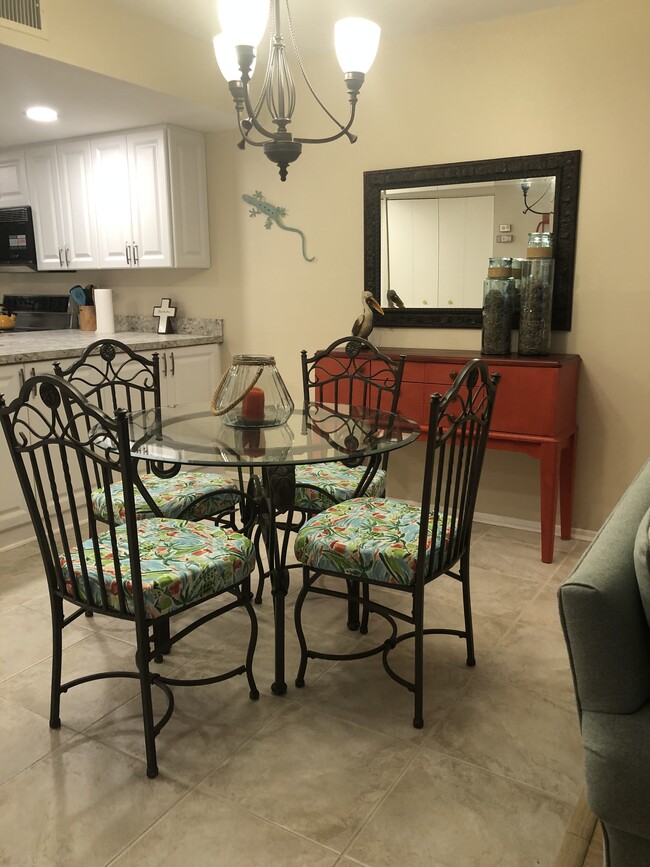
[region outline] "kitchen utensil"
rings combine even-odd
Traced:
[[[88,284],[84,287],[85,297],[85,304],[88,306],[94,306],[94,291],[96,287],[92,284]]]
[[[80,306],[84,306],[86,303],[86,294],[84,290],[80,285],[76,285],[70,289],[70,295],[76,303]]]

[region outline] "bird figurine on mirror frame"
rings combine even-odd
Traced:
[[[384,312],[371,291],[366,290],[362,294],[363,313],[357,317],[352,327],[351,334],[356,337],[367,339],[372,332],[374,324],[373,310],[384,316]]]

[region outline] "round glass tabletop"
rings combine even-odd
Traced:
[[[391,413],[359,407],[334,407],[323,404],[310,403],[303,409],[295,410],[285,425],[259,428],[229,426],[212,414],[204,404],[189,404],[170,408],[164,407],[131,413],[129,417],[131,453],[134,457],[171,463],[213,466],[235,466],[297,464],[361,458],[382,453],[405,446],[418,438],[421,429],[416,422]]]

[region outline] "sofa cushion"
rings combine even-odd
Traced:
[[[650,508],[640,522],[635,541],[634,550],[634,560],[636,575],[643,606],[648,623],[650,624]]]
[[[650,834],[648,819],[650,815],[650,747],[650,701],[633,714],[614,714],[594,712],[585,712],[582,719],[582,732],[585,749],[585,769],[588,803],[597,816],[603,821],[630,834],[648,838]]]

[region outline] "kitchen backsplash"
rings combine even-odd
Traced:
[[[223,342],[223,319],[196,317],[176,317],[173,321],[174,333],[214,337],[217,342]],[[126,331],[151,332],[156,333],[158,326],[158,320],[150,316],[126,315],[119,315],[115,314],[115,332]]]

